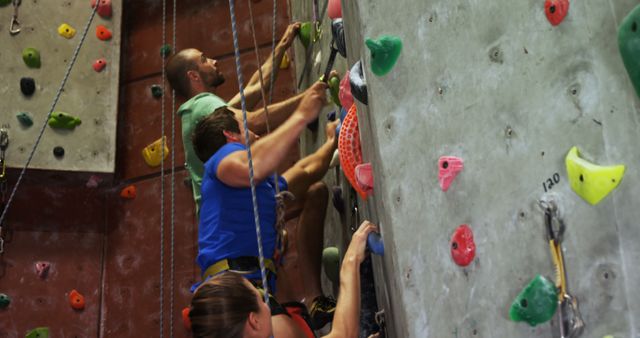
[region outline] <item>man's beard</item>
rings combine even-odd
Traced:
[[[215,88],[221,85],[225,82],[225,79],[223,75],[219,73],[215,74],[206,73],[199,71],[200,75],[203,80],[204,84],[209,87]]]

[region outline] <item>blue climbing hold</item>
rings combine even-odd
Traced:
[[[373,233],[369,233],[367,240],[367,245],[370,251],[377,255],[382,256],[384,255],[384,244],[381,236],[379,233],[371,232]]]

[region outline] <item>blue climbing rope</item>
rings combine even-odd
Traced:
[[[239,91],[241,99],[241,104],[243,116],[243,121],[245,137],[245,145],[247,149],[248,162],[249,166],[249,178],[251,190],[255,224],[259,257],[259,261],[262,279],[262,285],[264,289],[264,295],[265,303],[269,306],[269,295],[266,270],[265,266],[263,248],[262,243],[257,201],[255,188],[253,163],[249,138],[249,130],[247,120],[247,114],[245,98],[243,86],[243,78],[241,68],[237,29],[235,11],[235,0],[229,0],[231,22],[232,26],[234,51],[235,56],[236,70],[238,79]]]

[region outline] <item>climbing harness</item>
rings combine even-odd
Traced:
[[[175,274],[175,151],[171,151],[170,200],[170,273],[169,322],[169,336],[174,337],[174,320]],[[161,146],[160,177],[161,194],[160,209],[160,300],[160,314],[159,323],[160,337],[164,337],[164,272],[165,212],[165,191],[164,182],[165,170],[164,161],[166,148]],[[175,149],[175,91],[172,89],[171,102],[171,149]],[[163,0],[162,11],[162,46],[166,46],[166,27],[167,15],[166,2]],[[173,2],[172,43],[174,52],[176,49],[176,10],[177,4],[175,0]],[[161,97],[161,139],[166,139],[165,122],[165,100]],[[165,66],[166,62],[165,57],[162,57],[162,93],[166,92],[166,73]]]
[[[25,173],[35,154],[35,152],[42,138],[49,120],[51,117],[59,99],[64,89],[64,87],[74,66],[81,48],[84,42],[90,26],[96,13],[96,9],[100,6],[96,6],[93,10],[85,26],[81,37],[75,49],[71,59],[68,65],[64,76],[53,100],[52,104],[46,117],[45,118],[37,138],[25,164],[22,169],[1,214],[0,215],[0,223],[2,225],[7,213],[23,178]],[[21,2],[14,0],[14,5]]]
[[[22,0],[13,0],[12,3],[14,11],[12,17],[9,31],[11,35],[17,35],[21,30],[21,25],[18,19],[18,11],[21,4]]]
[[[556,286],[558,290],[558,303],[560,306],[558,313],[560,318],[559,322],[561,338],[571,338],[578,337],[582,332],[584,327],[584,323],[579,312],[577,299],[569,294],[567,285],[565,263],[561,244],[564,232],[566,228],[564,222],[558,215],[557,205],[553,202],[541,201],[539,203],[545,214],[545,225],[552,258],[556,271]]]

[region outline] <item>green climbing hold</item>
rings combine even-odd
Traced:
[[[49,328],[47,327],[41,327],[33,329],[26,334],[25,338],[48,338],[49,336]]]
[[[328,83],[329,89],[331,96],[333,102],[337,105],[341,107],[341,103],[339,98],[340,84],[340,78],[337,76],[333,76],[335,77],[331,77]]]
[[[172,48],[170,44],[164,44],[160,49],[160,53],[163,58],[167,58],[172,52]]]
[[[540,275],[538,275],[524,288],[514,301],[511,306],[509,314],[511,319],[516,322],[524,321],[533,326],[547,321],[552,318],[556,311],[558,303],[557,288],[551,281]]]
[[[299,32],[299,37],[301,42],[305,48],[308,48],[311,42],[312,38],[313,24],[310,22],[303,22],[300,27]]]
[[[33,48],[25,48],[22,53],[22,56],[25,63],[29,68],[40,68],[41,64],[40,52],[37,49]]]
[[[618,42],[620,54],[628,74],[638,96],[640,97],[640,5],[638,5],[624,18],[618,29]]]
[[[0,6],[5,6],[11,3],[13,1],[9,0],[0,0]]]
[[[33,125],[33,121],[29,114],[26,112],[19,112],[21,113],[17,113],[16,116],[21,125],[25,127],[29,127]]]
[[[79,118],[75,117],[63,112],[54,112],[51,116],[48,121],[48,125],[53,128],[62,129],[73,129],[77,126],[81,124],[81,120]]]
[[[163,90],[162,86],[155,84],[151,86],[151,93],[154,98],[161,98],[163,95]]]
[[[9,306],[11,302],[11,298],[7,295],[3,293],[0,293],[0,309],[4,309],[8,307]]]
[[[339,251],[337,247],[328,247],[323,250],[322,257],[322,262],[325,273],[327,277],[331,282],[335,283],[339,283],[340,260],[340,256]]]
[[[382,36],[376,40],[368,39],[365,41],[366,45],[371,51],[371,68],[373,73],[378,76],[382,76],[388,73],[394,66],[400,55],[402,48],[402,42],[400,38],[393,36]]]

